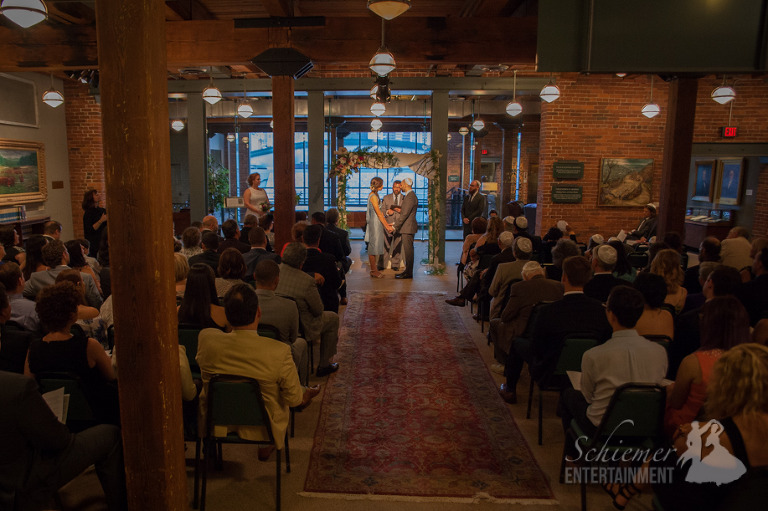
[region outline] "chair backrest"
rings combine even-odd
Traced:
[[[41,393],[49,392],[64,387],[64,394],[69,394],[69,401],[67,413],[67,425],[76,425],[90,422],[95,420],[95,416],[81,385],[79,377],[75,374],[64,372],[48,372],[35,375]]]
[[[628,255],[628,259],[631,266],[635,268],[644,268],[648,263],[648,254],[645,252],[641,253],[632,253]]]
[[[627,383],[616,389],[596,433],[594,438],[604,441],[610,437],[612,443],[632,441],[639,442],[645,439],[661,440],[663,436],[663,422],[665,409],[666,393],[665,389],[659,385],[651,384]]]
[[[644,337],[650,341],[654,342],[662,346],[668,351],[670,344],[672,340],[668,335],[662,334],[645,334]]]
[[[259,336],[268,337],[273,339],[280,340],[279,329],[273,325],[264,323],[259,323],[257,331]]]
[[[242,426],[260,426],[265,427],[270,442],[275,443],[268,414],[263,399],[258,381],[254,379],[235,375],[227,375],[217,374],[212,376],[208,383],[207,400],[207,413],[206,422],[208,427],[207,431],[212,434],[215,425]]]
[[[22,374],[24,370],[24,366],[30,342],[34,338],[35,334],[25,330],[18,326],[14,323],[9,321],[2,327],[2,331],[0,345],[0,370]]]
[[[536,318],[543,307],[552,303],[552,301],[541,301],[534,304],[530,307],[532,308],[527,321],[526,326],[523,333],[519,336],[526,339],[531,337]]]
[[[558,359],[554,374],[557,375],[564,375],[568,371],[581,371],[581,364],[584,353],[598,344],[597,340],[587,336],[583,337],[580,335],[576,334],[567,336],[564,342],[563,348]]]
[[[178,330],[178,334],[179,344],[184,346],[190,367],[190,369],[193,375],[200,375],[200,369],[196,360],[196,356],[198,347],[198,337],[201,329],[193,326],[180,324]]]

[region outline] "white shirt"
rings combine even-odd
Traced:
[[[595,426],[599,425],[616,388],[626,383],[646,383],[655,384],[660,383],[666,374],[668,364],[666,350],[661,346],[640,336],[634,329],[616,331],[608,341],[585,352],[582,361],[581,390],[586,400],[590,405],[587,410],[587,416]]]

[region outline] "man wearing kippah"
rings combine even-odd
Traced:
[[[627,281],[617,278],[612,273],[617,261],[617,253],[615,249],[608,244],[596,246],[592,251],[591,267],[592,265],[593,275],[589,282],[584,286],[584,295],[597,299],[604,304],[606,302],[611,291],[616,285],[629,285]]]

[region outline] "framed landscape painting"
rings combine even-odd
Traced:
[[[47,190],[44,155],[44,148],[43,143],[18,141],[4,139],[0,139],[0,204],[21,204],[29,202],[44,201],[47,197]]]
[[[714,182],[715,184],[714,174],[716,169],[714,160],[697,160],[695,163],[695,176],[694,191],[692,199],[695,200],[711,202],[713,198]]]
[[[733,205],[738,205],[741,197],[741,187],[743,175],[743,158],[735,159],[723,159],[719,161],[720,170],[719,175],[716,202],[720,204]]]
[[[653,159],[611,158],[603,158],[601,162],[600,177],[600,187],[598,197],[598,206],[644,206],[652,201],[653,163]]]

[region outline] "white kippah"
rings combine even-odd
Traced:
[[[592,242],[597,245],[600,245],[604,243],[604,237],[600,234],[595,234],[591,236],[591,238]]]
[[[567,222],[563,220],[559,220],[556,225],[558,229],[559,229],[564,233],[566,232],[567,228]]]
[[[501,233],[500,232],[498,239],[500,243],[506,247],[511,247],[515,239],[513,234],[509,231],[505,231]]]
[[[525,229],[528,227],[528,223],[527,219],[523,216],[520,216],[515,218],[514,222],[518,229]]]
[[[515,222],[515,218],[511,216],[506,216],[503,220],[503,221],[507,227],[508,226],[511,227]]]
[[[516,238],[515,247],[521,252],[529,255],[532,251],[532,245],[531,240],[525,237],[519,236],[521,237]]]
[[[614,265],[617,260],[617,253],[615,249],[609,245],[600,245],[594,249],[595,254],[599,261],[607,265]]]

